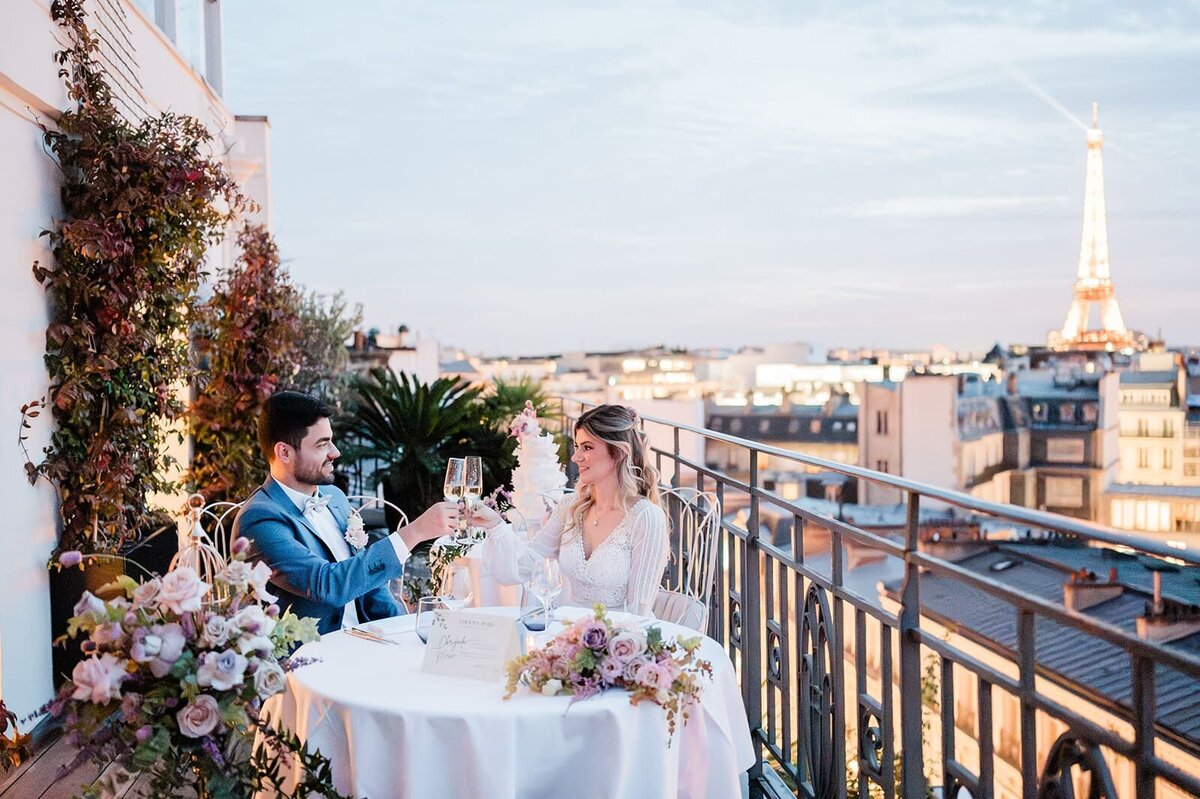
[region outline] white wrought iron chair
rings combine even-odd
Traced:
[[[399,521],[395,529],[405,526],[409,523],[407,516],[399,507],[377,495],[352,495],[347,497],[351,507],[351,512],[357,514],[361,517],[362,512],[377,506],[381,508],[390,508],[399,515]],[[408,604],[404,599],[404,576],[389,580],[388,589],[397,603],[404,607]],[[407,575],[408,568],[406,563],[405,571]]]
[[[706,632],[714,582],[721,517],[720,502],[714,493],[686,487],[661,490],[664,507],[672,526],[670,533],[671,558],[664,585],[654,602],[653,611],[656,618],[685,626],[702,633]]]
[[[231,533],[226,533],[226,523],[240,507],[241,503],[217,502],[206,505],[202,494],[196,493],[189,496],[181,515],[180,529],[181,533],[179,549],[168,567],[168,572],[184,566],[192,568],[201,579],[218,589],[214,579],[225,567],[229,560],[232,546]],[[207,520],[211,530],[204,528]]]

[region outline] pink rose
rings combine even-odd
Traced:
[[[177,720],[180,731],[188,737],[199,738],[207,735],[215,729],[219,720],[219,707],[215,698],[207,694],[200,694],[177,713]]]
[[[127,661],[108,653],[83,660],[74,667],[72,678],[75,688],[72,699],[88,701],[102,706],[112,700],[120,697],[120,685],[127,675],[126,667]]]
[[[614,684],[623,676],[625,663],[612,656],[603,659],[598,666],[598,672],[604,680],[606,684]]]
[[[636,674],[636,680],[638,684],[656,693],[660,690],[664,690],[670,687],[672,680],[669,668],[665,669],[659,664],[647,662],[638,667]]]
[[[123,641],[125,634],[121,624],[114,622],[97,625],[93,630],[91,634],[91,638],[97,645],[119,644]]]
[[[139,608],[148,606],[155,601],[161,589],[161,580],[158,578],[154,578],[137,586],[133,592],[134,606]]]
[[[170,572],[161,579],[161,589],[157,598],[158,604],[177,614],[200,611],[201,601],[211,586],[201,580],[191,567],[182,567]]]

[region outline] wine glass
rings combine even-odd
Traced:
[[[456,610],[466,607],[473,597],[473,587],[469,567],[466,563],[456,562],[446,567],[440,589],[441,597],[446,607]]]
[[[448,609],[446,602],[441,596],[419,598],[416,615],[415,630],[422,643],[427,643],[430,632],[437,612]]]
[[[548,624],[548,612],[550,603],[558,596],[562,589],[562,579],[558,560],[554,558],[544,558],[535,565],[529,584],[531,590],[541,603],[543,612],[543,630]]]

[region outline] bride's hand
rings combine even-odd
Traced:
[[[491,530],[501,523],[503,520],[499,513],[494,509],[482,503],[476,503],[472,508],[466,511],[468,523],[471,526],[482,528],[486,530]]]

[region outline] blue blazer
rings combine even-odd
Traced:
[[[291,609],[297,616],[317,618],[319,631],[324,634],[341,628],[346,604],[354,600],[360,621],[369,621],[404,614],[387,589],[387,581],[402,576],[403,566],[390,543],[384,542],[360,550],[344,561],[337,561],[312,524],[273,478],[268,478],[243,505],[234,521],[233,532],[248,539],[252,545],[247,560],[263,560],[272,570],[270,581],[283,609]],[[350,506],[345,494],[334,486],[319,486],[320,494],[330,497],[329,508],[342,531],[346,529]]]

